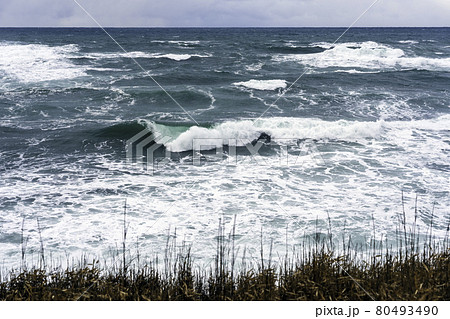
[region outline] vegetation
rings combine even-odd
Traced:
[[[157,261],[141,266],[132,266],[118,253],[115,260],[121,264],[108,269],[102,269],[96,260],[89,264],[85,261],[78,265],[62,269],[45,270],[41,259],[41,267],[10,272],[0,283],[0,300],[7,300],[450,300],[450,251],[447,237],[437,244],[430,235],[419,248],[419,238],[414,232],[399,234],[399,248],[394,251],[385,247],[379,242],[366,250],[364,254],[351,244],[351,237],[347,241],[343,253],[338,256],[330,234],[324,238],[310,241],[300,253],[292,254],[275,263],[270,258],[266,259],[261,245],[261,259],[250,265],[246,264],[245,252],[238,265],[234,245],[234,226],[229,236],[225,236],[222,223],[217,238],[217,251],[214,262],[207,270],[195,270],[190,247],[183,245],[179,247],[168,239],[162,268],[157,266]],[[124,239],[126,239],[126,230],[124,226]],[[123,252],[127,248],[123,242]],[[43,245],[41,245],[43,259]]]

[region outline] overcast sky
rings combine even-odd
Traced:
[[[104,26],[119,26],[166,27],[185,26],[213,27],[222,26],[236,27],[249,26],[348,26],[363,12],[367,9],[374,0],[76,0]],[[94,22],[81,10],[73,0],[0,0],[0,26],[95,26]],[[360,20],[355,26],[450,26],[450,0],[379,0]]]

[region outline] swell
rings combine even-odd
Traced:
[[[269,52],[277,53],[294,54],[312,54],[324,52],[328,49],[323,47],[317,46],[297,46],[299,47],[293,46],[271,46],[267,48]]]
[[[158,123],[150,121],[140,120],[120,123],[94,131],[91,137],[111,140],[116,139],[124,141],[145,130],[156,135],[166,137],[165,146],[172,152],[182,152],[192,150],[193,140],[200,140],[204,144],[214,145],[220,142],[226,144],[231,143],[242,146],[262,138],[266,140],[275,139],[283,140],[302,139],[331,139],[349,141],[371,138],[376,138],[380,136],[383,125],[383,121],[371,122],[345,121],[327,121],[311,118],[269,118],[255,121],[251,120],[238,120],[212,124],[194,125],[188,125],[180,123]]]
[[[432,131],[441,132],[436,134],[447,134],[450,120],[449,115],[443,115],[437,118],[417,120],[397,121],[365,121],[345,120],[329,121],[316,118],[300,118],[278,117],[255,120],[238,120],[215,123],[204,123],[200,125],[192,125],[176,122],[156,122],[142,119],[122,122],[98,128],[99,123],[86,126],[73,126],[69,129],[59,129],[47,131],[36,129],[25,129],[16,127],[0,126],[0,131],[5,138],[4,142],[12,147],[17,146],[17,140],[23,141],[31,139],[42,139],[43,142],[33,146],[46,148],[56,153],[91,152],[108,150],[116,154],[123,154],[125,142],[145,130],[148,135],[153,134],[160,137],[164,137],[164,146],[171,152],[184,152],[192,150],[194,141],[199,141],[207,147],[201,149],[214,149],[218,144],[244,146],[261,139],[267,142],[283,143],[287,141],[308,139],[313,140],[332,140],[336,141],[365,143],[364,141],[382,140],[391,136],[399,135],[411,142],[409,136],[411,131]]]
[[[132,121],[128,122],[124,122],[116,124],[103,128],[94,131],[92,134],[93,137],[101,138],[114,139],[121,139],[125,140],[130,138],[147,128],[146,124],[144,122],[136,121]]]

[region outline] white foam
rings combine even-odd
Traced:
[[[358,74],[371,74],[380,73],[377,71],[362,71],[354,69],[340,69],[333,72],[337,73],[341,73]]]
[[[203,58],[210,57],[209,55],[191,54],[176,54],[168,53],[170,54],[156,53],[150,53],[139,51],[131,51],[133,52],[105,53],[93,53],[87,54],[81,57],[96,59],[106,59],[129,58],[134,58],[132,59],[141,58],[146,58],[150,59],[161,58],[165,58],[177,61],[187,60],[193,57],[198,57]]]
[[[161,55],[155,55],[154,58],[165,58],[177,61],[180,61],[187,60],[194,56],[198,56],[198,55],[180,54],[163,54]]]
[[[261,90],[275,90],[281,88],[286,88],[287,84],[288,83],[284,80],[277,79],[273,80],[257,80],[253,79],[245,82],[240,82],[232,83],[237,86],[241,86],[252,89]]]
[[[290,253],[293,244],[301,242],[302,237],[329,230],[338,237],[351,233],[353,239],[365,243],[363,238],[375,228],[377,236],[395,241],[399,215],[405,206],[407,228],[417,218],[418,231],[422,236],[429,232],[428,212],[434,211],[433,234],[439,240],[445,236],[448,223],[449,198],[446,193],[450,185],[449,172],[433,168],[433,164],[448,165],[448,128],[450,124],[450,114],[435,119],[383,122],[364,122],[359,124],[373,130],[381,125],[380,135],[363,146],[331,141],[327,143],[317,142],[318,149],[326,160],[325,164],[317,163],[311,168],[307,165],[309,154],[300,155],[299,162],[283,166],[277,156],[261,158],[240,155],[233,166],[224,162],[210,162],[203,165],[186,165],[176,162],[159,166],[151,173],[98,154],[80,154],[76,163],[59,158],[45,162],[38,161],[5,171],[0,182],[0,203],[15,201],[18,205],[2,210],[2,233],[16,239],[3,244],[0,256],[6,266],[20,264],[20,240],[21,224],[25,216],[24,236],[29,238],[26,258],[30,265],[32,251],[39,251],[39,237],[36,231],[36,216],[39,216],[47,255],[66,260],[66,254],[94,254],[101,257],[123,240],[121,230],[123,222],[121,214],[125,200],[130,214],[127,214],[129,246],[139,245],[143,260],[159,253],[166,242],[168,228],[173,235],[175,227],[178,240],[194,245],[192,251],[197,261],[208,263],[214,255],[218,221],[223,220],[227,235],[233,224],[233,216],[237,215],[236,240],[240,258],[245,248],[247,257],[253,257],[259,252],[261,226],[264,230],[264,251],[273,246],[273,255],[284,253],[287,243]],[[289,128],[303,124],[316,134],[334,131],[342,135],[367,136],[357,122],[335,122],[312,119],[291,119],[273,118],[255,122],[255,134],[260,126],[269,127],[275,132],[289,132]],[[218,124],[224,132],[227,126],[245,130],[248,120]],[[416,188],[421,189],[415,211]],[[48,175],[48,169],[61,173]]]
[[[358,68],[374,70],[405,69],[415,69],[437,71],[435,70],[450,71],[450,58],[432,58],[417,56],[407,56],[403,50],[379,43],[369,41],[359,43],[353,42],[336,44],[334,45],[326,43],[317,43],[314,45],[323,47],[328,50],[319,53],[304,55],[306,54],[300,54],[280,55],[274,56],[274,60],[279,62],[290,61],[296,61],[313,68],[327,68],[331,67]]]
[[[415,120],[409,121],[397,121],[387,122],[391,128],[395,128],[401,130],[405,129],[410,130],[414,130],[437,131],[447,131],[450,127],[450,116],[449,114],[443,115],[439,117],[430,119]]]
[[[321,47],[325,49],[329,49],[335,46],[336,45],[331,43],[325,42],[314,42],[309,45],[311,47]]]
[[[261,69],[264,65],[264,63],[262,62],[258,63],[256,63],[249,65],[245,66],[245,69],[249,71],[257,71],[261,70]]]
[[[416,44],[420,42],[413,40],[401,40],[397,42],[400,42],[398,43],[407,44]]]
[[[71,79],[86,75],[85,69],[72,63],[67,57],[79,51],[77,45],[52,46],[35,44],[0,43],[0,71],[6,74],[8,78],[13,78],[25,83],[58,80]]]
[[[196,40],[153,40],[150,42],[155,43],[165,43],[181,45],[183,46],[196,45],[200,44],[200,41]]]
[[[376,138],[380,136],[383,126],[384,121],[372,122],[361,122],[340,120],[334,122],[311,118],[271,118],[254,121],[250,120],[232,121],[222,123],[209,128],[194,126],[179,135],[170,135],[174,139],[166,145],[169,150],[178,152],[192,149],[194,139],[202,139],[202,144],[209,145],[213,148],[217,143],[217,139],[224,139],[225,141],[229,139],[236,140],[238,146],[244,145],[259,137],[262,132],[269,134],[273,139],[331,139],[353,141],[369,138]],[[159,132],[163,134],[166,132]]]
[[[300,139],[327,140],[336,140],[354,142],[361,142],[368,139],[379,139],[384,136],[384,132],[420,130],[444,130],[450,127],[450,116],[442,116],[436,119],[405,121],[368,121],[364,122],[343,120],[333,121],[328,121],[312,118],[271,118],[254,121],[250,120],[230,121],[219,124],[209,128],[193,126],[183,132],[178,128],[171,130],[164,126],[152,125],[153,129],[159,133],[171,137],[172,141],[166,144],[169,150],[176,152],[191,150],[195,139],[201,139],[203,145],[216,145],[218,139],[229,140],[235,140],[238,146],[242,146],[258,138],[263,131],[268,134],[274,139],[285,140]]]

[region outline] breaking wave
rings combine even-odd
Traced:
[[[0,72],[5,74],[5,78],[13,78],[23,83],[27,83],[56,80],[62,80],[71,79],[86,75],[85,70],[80,66],[73,64],[67,56],[78,52],[78,46],[72,44],[60,46],[51,46],[39,44],[29,44],[7,43],[0,43]]]
[[[263,90],[270,90],[268,91],[275,90],[281,88],[281,89],[286,88],[287,84],[288,83],[284,80],[277,79],[273,80],[259,80],[251,79],[251,80],[244,82],[239,82],[233,83],[234,85],[239,86],[245,87],[250,89]]]
[[[365,42],[354,42],[336,44],[326,43],[316,43],[311,45],[322,47],[327,50],[314,54],[301,54],[279,55],[275,56],[274,60],[280,62],[291,61],[295,61],[314,68],[331,68],[335,67],[344,68],[355,68],[375,70],[386,70],[411,69],[435,71],[450,71],[450,58],[432,58],[420,56],[409,56],[401,49],[370,41]]]
[[[218,124],[208,127],[193,126],[181,134],[176,134],[171,142],[167,143],[166,146],[169,150],[177,152],[184,151],[192,149],[192,141],[195,139],[203,139],[206,146],[210,140],[211,145],[215,145],[218,139],[224,139],[226,144],[227,139],[235,140],[238,146],[242,146],[258,138],[262,133],[266,133],[274,139],[285,139],[289,140],[296,139],[331,139],[352,141],[369,138],[376,138],[380,136],[383,126],[383,121],[373,122],[355,122],[342,120],[333,122],[309,118],[302,119],[296,118],[268,118],[270,119],[230,121]]]
[[[87,58],[99,60],[102,59],[106,59],[129,58],[143,58],[154,59],[163,58],[172,60],[177,61],[182,61],[187,60],[193,58],[203,58],[210,57],[209,55],[191,54],[178,54],[170,53],[166,54],[160,53],[150,53],[139,51],[131,51],[133,52],[107,53],[94,53],[83,55],[78,58]]]
[[[445,131],[450,125],[450,116],[444,115],[437,118],[425,120],[399,121],[351,121],[347,120],[329,121],[313,118],[286,118],[278,117],[255,120],[245,120],[227,121],[222,123],[199,125],[189,125],[178,123],[158,123],[151,121],[143,120],[121,123],[100,130],[94,135],[112,138],[127,139],[145,129],[159,136],[164,136],[170,139],[165,145],[171,152],[180,152],[192,150],[193,140],[202,138],[202,145],[217,145],[217,141],[221,139],[224,144],[230,142],[239,146],[243,146],[259,138],[263,132],[279,142],[285,140],[309,139],[316,140],[331,140],[351,142],[361,142],[369,140],[378,140],[386,138],[391,134],[402,136],[410,136],[414,130],[435,131]]]

